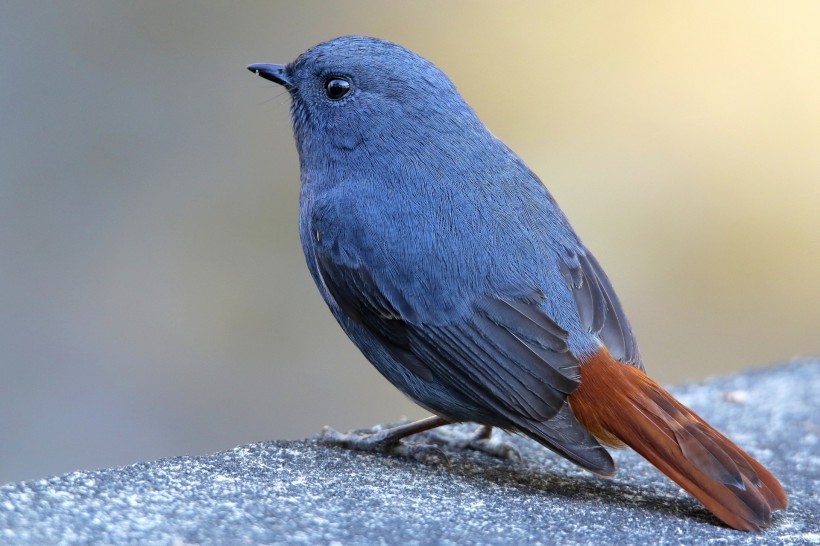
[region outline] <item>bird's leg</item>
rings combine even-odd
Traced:
[[[518,451],[511,443],[504,441],[492,441],[492,431],[493,427],[489,425],[481,425],[472,435],[462,438],[456,438],[452,436],[434,432],[429,435],[437,441],[458,449],[468,449],[482,452],[494,457],[502,459],[514,459],[520,461],[521,457]]]
[[[324,427],[322,433],[314,437],[317,442],[357,450],[387,453],[410,457],[426,462],[439,462],[449,464],[448,458],[440,448],[430,445],[406,445],[400,441],[407,436],[427,431],[451,423],[440,416],[432,416],[409,423],[404,423],[386,428],[376,427],[369,430],[361,430],[344,433],[338,432],[329,427]]]
[[[492,431],[493,427],[489,425],[481,425],[477,430],[474,437],[475,440],[490,440],[492,435]]]
[[[341,433],[325,426],[321,434],[314,437],[317,442],[356,450],[378,452],[408,457],[427,462],[439,462],[449,464],[446,454],[438,445],[459,449],[468,449],[482,452],[494,457],[504,459],[522,459],[514,446],[508,442],[496,441],[491,440],[493,426],[483,425],[473,434],[463,438],[455,433],[434,431],[423,435],[429,443],[415,444],[407,444],[400,441],[408,436],[427,432],[452,422],[437,416],[432,416],[413,422],[386,427],[378,426],[368,430],[358,430],[345,433]]]

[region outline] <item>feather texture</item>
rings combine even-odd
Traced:
[[[474,421],[523,433],[590,471],[611,476],[615,464],[599,440],[612,444],[628,443],[726,522],[742,530],[767,526],[772,511],[787,505],[781,486],[765,469],[646,377],[631,326],[604,271],[573,230],[550,193],[521,159],[487,130],[447,76],[427,60],[396,44],[361,36],[346,36],[314,46],[289,65],[251,65],[256,73],[285,86],[292,98],[292,117],[301,170],[300,235],[308,267],[329,308],[350,338],[389,381],[425,408],[450,421]],[[347,81],[347,92],[339,96],[327,94],[329,78]]]
[[[617,361],[604,349],[581,365],[581,385],[569,398],[573,413],[600,440],[611,445],[628,444],[670,478],[699,500],[714,514],[729,526],[742,530],[758,530],[771,524],[771,511],[787,508],[786,495],[780,483],[763,466],[675,399],[660,386],[639,370]]]

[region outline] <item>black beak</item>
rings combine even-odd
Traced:
[[[286,73],[286,65],[266,64],[252,64],[247,66],[247,69],[261,77],[284,86],[288,88],[293,87]]]

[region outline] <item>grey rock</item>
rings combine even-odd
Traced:
[[[496,431],[494,438],[514,443],[523,460],[498,460],[478,452],[443,447],[451,462],[449,466],[328,447],[309,440],[262,442],[206,456],[169,458],[112,469],[76,472],[41,480],[0,486],[0,544],[102,543],[121,544],[706,544],[820,544],[820,359],[804,359],[676,388],[672,392],[762,462],[780,479],[789,495],[789,510],[776,514],[774,526],[762,533],[745,533],[726,528],[695,501],[630,450],[615,453],[620,473],[611,481],[592,476],[526,439]],[[475,427],[461,424],[444,432],[454,438],[467,436]]]

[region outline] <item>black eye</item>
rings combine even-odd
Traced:
[[[349,91],[352,85],[347,80],[339,78],[328,78],[325,82],[326,95],[333,100],[338,100],[345,96]]]

